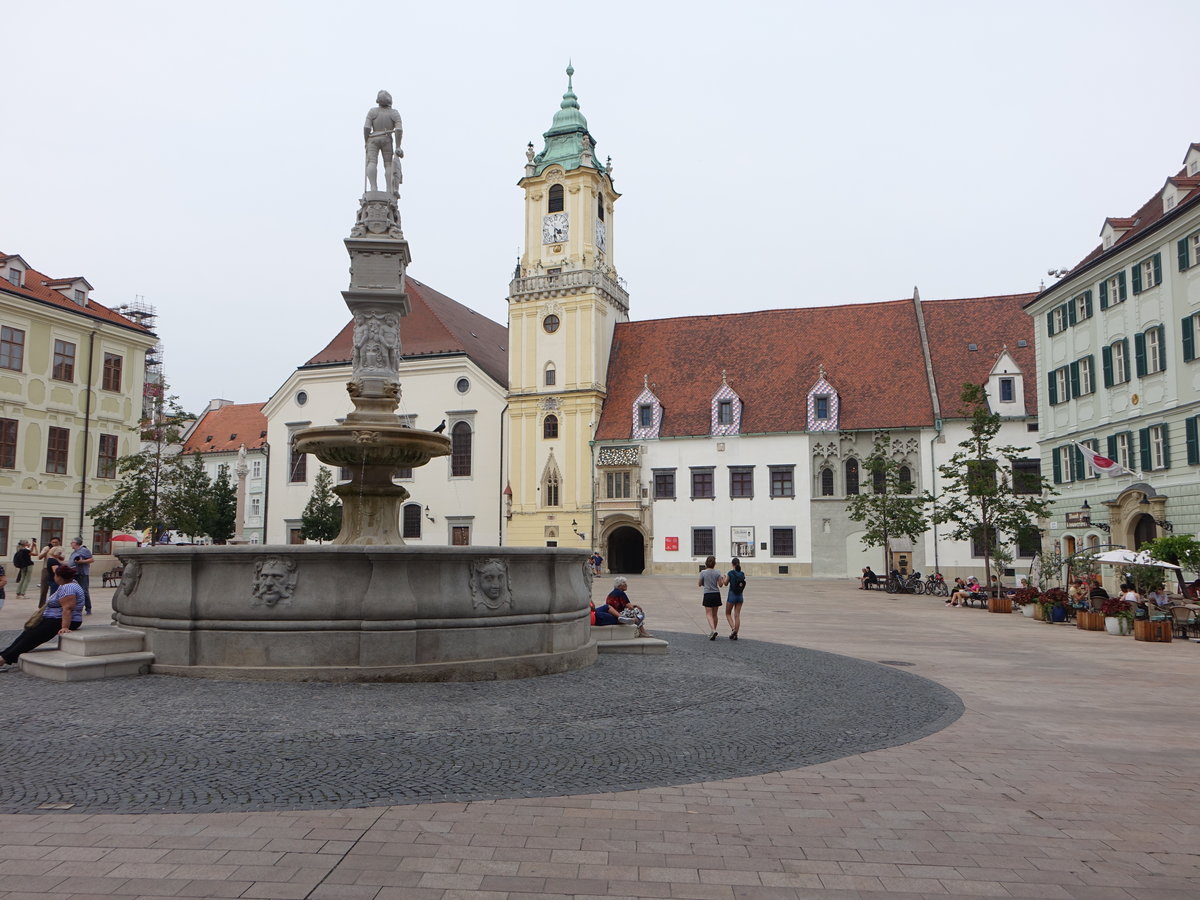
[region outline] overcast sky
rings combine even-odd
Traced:
[[[410,274],[499,322],[522,235],[524,146],[531,139],[538,150],[565,88],[566,61],[574,60],[576,92],[602,158],[611,155],[619,200],[613,261],[629,285],[634,319],[897,299],[918,287],[926,300],[1036,290],[1050,267],[1073,265],[1096,245],[1104,217],[1130,215],[1178,169],[1190,141],[1200,141],[1195,45],[1200,3],[1190,2],[773,2],[423,3],[42,2],[8,3],[3,16],[5,108],[0,134],[0,252],[18,253],[50,276],[85,275],[110,307],[140,297],[157,308],[169,382],[193,411],[215,396],[248,403],[266,399],[344,325],[348,262],[344,246],[362,188],[362,121],[380,87],[390,90],[406,125],[402,219],[414,259]]]

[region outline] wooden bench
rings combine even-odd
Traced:
[[[123,575],[123,566],[117,566],[103,573],[102,578],[102,583],[105,588],[112,587],[116,587],[120,582]]]

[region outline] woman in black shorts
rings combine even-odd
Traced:
[[[726,577],[717,570],[715,557],[709,556],[706,560],[705,565],[700,574],[698,585],[702,589],[703,597],[702,601],[711,631],[709,640],[715,640],[717,636],[719,613],[722,603],[720,588],[726,585],[727,581]]]

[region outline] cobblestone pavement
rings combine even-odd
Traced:
[[[912,664],[871,671],[908,671],[953,689],[966,708],[958,719],[921,739],[800,767],[783,761],[771,772],[633,790],[320,810],[115,815],[48,809],[0,815],[0,900],[122,898],[195,900],[210,897],[328,900],[498,900],[621,897],[713,900],[923,900],[983,896],[1067,900],[1194,900],[1200,893],[1200,720],[1193,711],[1200,647],[1186,642],[1153,644],[977,610],[949,610],[936,600],[858,592],[847,582],[751,577],[742,637],[864,660]],[[704,630],[694,580],[685,577],[631,578],[631,595],[649,611],[651,630],[680,632],[671,655],[712,654],[720,661],[700,688],[716,690],[733,649],[759,651],[753,640],[709,643],[686,639]],[[7,729],[36,718],[50,728],[58,713],[53,703],[14,702],[8,673],[0,677]],[[88,766],[101,743],[86,736],[78,751],[60,760],[40,760],[45,784],[53,784]],[[153,735],[166,711],[134,698],[141,686],[129,679],[130,702],[111,713]],[[621,682],[583,675],[592,692],[621,692]],[[13,628],[27,612],[12,603],[0,613],[0,627]],[[175,735],[181,754],[194,752],[192,735]],[[624,752],[625,744],[589,752]]]
[[[27,812],[44,803],[65,803],[78,812],[201,812],[358,806],[424,801],[560,795],[680,784],[801,766],[914,740],[948,724],[961,713],[961,702],[944,687],[902,671],[840,656],[756,641],[712,643],[694,634],[666,634],[673,646],[668,656],[602,656],[590,670],[533,679],[485,683],[348,685],[235,683],[157,676],[77,684],[48,683],[12,672],[1,675],[6,700],[26,710],[44,706],[55,715],[22,717],[0,732],[0,812]],[[42,761],[79,755],[88,762],[66,778],[46,779]]]

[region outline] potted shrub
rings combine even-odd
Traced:
[[[1043,593],[1038,601],[1041,609],[1043,621],[1059,623],[1067,621],[1068,609],[1070,601],[1066,591],[1061,588],[1051,588]]]
[[[1029,587],[1018,589],[1012,596],[1012,601],[1026,617],[1033,617],[1037,606],[1037,602],[1041,595],[1037,589]]]
[[[1132,624],[1134,611],[1131,604],[1118,598],[1111,598],[1105,600],[1101,608],[1101,612],[1105,618],[1105,630],[1111,634],[1128,634],[1132,632]]]

